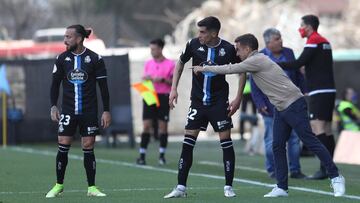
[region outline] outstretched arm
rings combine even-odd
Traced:
[[[193,68],[195,73],[202,72],[210,72],[219,74],[223,74],[223,75],[227,74],[244,73],[248,71],[246,70],[250,70],[248,64],[244,62],[233,64],[220,65],[212,66],[194,66]]]

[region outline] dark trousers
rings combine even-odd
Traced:
[[[286,143],[289,138],[292,129],[294,129],[297,134],[306,147],[317,155],[317,156],[326,168],[330,178],[338,177],[338,170],[330,155],[330,154],[323,144],[321,143],[312,131],[309,120],[308,114],[307,105],[303,97],[292,103],[289,107],[282,111],[275,110],[273,129],[273,149],[275,165],[275,169],[277,182],[278,187],[287,190],[288,188],[288,168],[286,152]]]

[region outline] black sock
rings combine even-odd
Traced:
[[[86,171],[87,178],[88,184],[89,187],[95,185],[95,180],[96,168],[96,164],[94,152],[94,149],[83,149],[84,155],[84,167]]]
[[[189,135],[185,135],[182,148],[182,152],[180,158],[178,168],[178,184],[186,186],[186,183],[189,171],[191,167],[193,159],[193,150],[196,143],[196,137]]]
[[[330,150],[329,149],[329,144],[328,139],[325,133],[321,133],[323,134],[320,134],[316,136],[325,147],[329,152],[331,154]],[[323,166],[321,162],[320,163],[320,170],[322,171],[326,171],[325,167]]]
[[[328,140],[328,144],[329,148],[328,149],[332,158],[334,155],[335,147],[336,145],[335,140],[333,135],[328,135],[326,136]]]
[[[58,143],[58,151],[56,159],[56,167],[57,183],[59,184],[63,184],[66,168],[68,161],[68,154],[71,145],[66,145]]]
[[[229,139],[220,140],[221,147],[223,151],[223,159],[225,175],[226,184],[224,185],[232,186],[234,176],[235,160],[235,155],[233,145],[231,138]]]
[[[144,131],[141,136],[140,148],[139,152],[140,150],[140,157],[141,159],[145,159],[146,150],[150,141],[150,133],[145,133]]]
[[[165,150],[167,146],[168,140],[168,134],[166,133],[162,133],[164,134],[160,134],[160,158],[164,158]]]

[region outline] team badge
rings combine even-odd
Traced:
[[[84,59],[85,64],[86,63],[90,63],[91,61],[91,60],[90,56],[87,55]]]
[[[71,62],[71,58],[70,57],[66,57],[65,60],[66,61],[67,61]]]
[[[226,53],[224,49],[225,48],[221,48],[219,51],[219,56],[224,56]]]

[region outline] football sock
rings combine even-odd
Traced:
[[[148,145],[150,141],[150,133],[144,133],[146,132],[142,133],[141,138],[139,153],[140,153],[140,157],[141,159],[145,159],[145,156]]]
[[[60,144],[59,142],[58,146],[58,150],[56,158],[56,167],[57,183],[59,184],[63,184],[65,173],[66,168],[68,161],[68,154],[71,145]]]
[[[328,149],[332,157],[334,156],[335,146],[336,146],[335,139],[333,135],[328,135],[326,136],[328,140],[328,144],[329,148]]]
[[[88,184],[89,187],[95,185],[95,180],[96,168],[96,164],[94,152],[94,149],[83,149],[84,157],[84,167],[86,171],[87,178]]]
[[[160,156],[162,159],[164,156],[168,141],[168,134],[166,133],[162,133],[164,134],[160,134],[160,146],[159,150]]]
[[[196,143],[196,137],[189,135],[185,135],[182,147],[182,151],[179,162],[178,167],[178,185],[181,185],[186,186],[187,179],[189,171],[191,167],[193,159],[193,150]]]
[[[316,136],[325,147],[329,152],[331,154],[330,150],[329,149],[329,142],[327,137],[325,133],[321,133],[323,134],[320,134]],[[323,166],[321,162],[320,163],[320,170],[322,171],[326,171],[325,167]]]
[[[224,185],[232,186],[233,179],[234,177],[235,159],[235,155],[233,145],[231,138],[229,139],[225,139],[220,141],[221,147],[223,151],[223,160],[225,176],[226,184]]]

